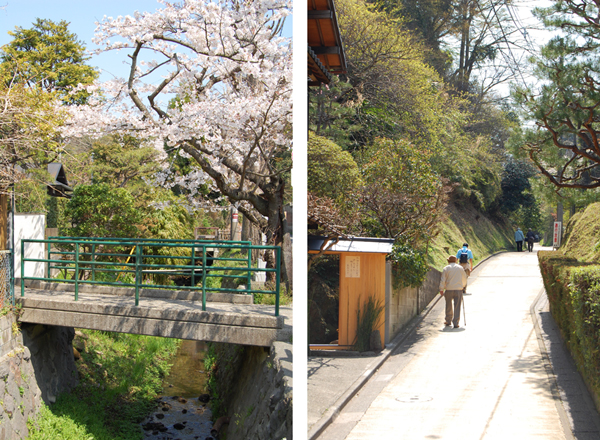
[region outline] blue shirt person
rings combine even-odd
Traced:
[[[473,269],[473,256],[472,251],[468,248],[468,244],[464,243],[462,248],[459,249],[456,255],[456,257],[460,265],[464,268],[467,273],[468,276],[470,273]],[[467,261],[463,263],[461,260],[461,254],[464,254],[462,253],[466,253],[466,257]],[[464,261],[464,256],[463,259]]]
[[[523,250],[522,247],[524,239],[524,235],[520,228],[518,226],[517,229],[515,233],[515,241],[517,245],[517,252],[521,252]]]

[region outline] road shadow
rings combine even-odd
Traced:
[[[442,333],[457,333],[466,331],[466,328],[461,326],[462,327],[455,328],[451,326],[447,326],[439,330]]]
[[[541,311],[537,313],[539,326],[545,336],[544,341],[550,363],[550,374],[554,374],[558,397],[561,401],[567,415],[573,435],[576,440],[600,439],[600,416],[585,382],[580,374],[554,319],[549,311]]]
[[[310,379],[314,375],[322,368],[329,368],[340,369],[342,365],[336,365],[334,362],[334,358],[311,358],[310,361],[312,365],[309,365],[307,374],[307,378]]]

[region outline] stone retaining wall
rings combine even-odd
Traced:
[[[67,392],[78,384],[78,375],[75,363],[72,342],[76,331],[71,327],[51,326],[47,325],[21,323],[24,344],[29,350],[31,354],[31,360],[35,373],[35,377],[40,388],[43,401],[48,405],[53,404],[60,393]]]
[[[27,422],[28,418],[35,419],[41,405],[41,392],[36,379],[29,348],[23,344],[23,335],[18,329],[15,316],[11,313],[0,318],[0,440],[13,440],[27,438],[28,434]]]
[[[261,440],[292,440],[292,343],[275,342],[268,352],[264,348],[226,344],[216,344],[218,373],[217,378],[218,386],[222,391],[223,404],[227,410],[230,421],[226,429],[226,439],[231,440],[244,440],[248,439]]]
[[[71,328],[26,324],[21,324],[20,329],[13,313],[0,317],[0,440],[16,440],[28,438],[27,419],[35,420],[43,402],[50,404],[54,402],[58,394],[69,390],[77,384],[77,375],[71,342],[75,331]]]
[[[392,265],[389,261],[386,265],[386,323],[385,344],[389,343],[404,327],[408,322],[424,310],[431,301],[438,293],[439,284],[441,276],[441,272],[435,269],[431,269],[427,274],[421,286],[415,288],[411,287],[407,287],[400,289],[393,289],[393,274]]]

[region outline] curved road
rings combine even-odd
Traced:
[[[397,439],[492,440],[599,438],[598,414],[589,412],[589,396],[577,397],[579,403],[586,399],[588,413],[573,410],[574,403],[565,411],[565,390],[559,387],[547,351],[546,332],[550,321],[536,254],[511,252],[496,255],[478,266],[469,280],[468,293],[465,297],[466,321],[461,317],[461,329],[444,328],[444,300],[439,301],[411,336],[401,344],[369,382],[345,408],[319,438],[331,440],[340,439]],[[565,371],[572,375],[574,366],[565,364]]]

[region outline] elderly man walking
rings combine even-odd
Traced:
[[[459,328],[461,302],[463,298],[463,291],[466,287],[467,283],[467,276],[462,266],[458,264],[456,256],[449,256],[447,260],[449,264],[443,269],[439,287],[440,295],[444,296],[446,301],[445,322],[446,326],[454,325],[454,328]]]

